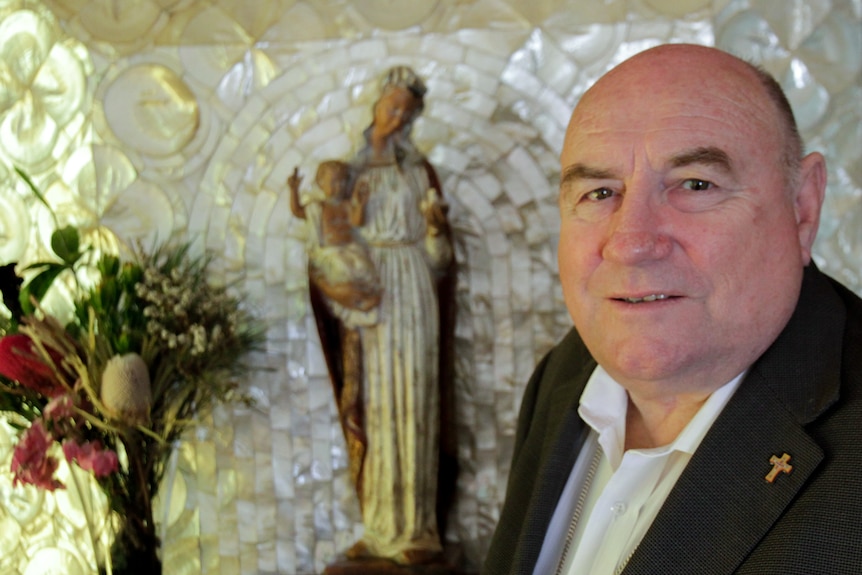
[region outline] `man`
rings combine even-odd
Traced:
[[[862,566],[862,300],[817,270],[810,258],[826,184],[825,161],[819,153],[804,156],[790,107],[774,80],[751,65],[713,48],[668,44],[642,52],[612,70],[585,93],[571,117],[561,157],[559,265],[564,297],[576,328],[542,360],[527,387],[521,409],[507,496],[483,574],[615,574],[860,574]]]

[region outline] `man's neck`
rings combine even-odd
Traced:
[[[711,393],[701,393],[677,395],[666,397],[648,398],[640,397],[630,391],[626,416],[625,450],[634,449],[660,447],[672,443],[696,414]]]

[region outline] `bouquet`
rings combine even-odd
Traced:
[[[21,271],[31,276],[25,283],[10,263],[0,268],[0,286],[7,313],[0,314],[0,412],[7,412],[20,435],[12,459],[13,483],[31,484],[50,491],[65,487],[55,476],[60,456],[92,474],[105,494],[117,526],[110,558],[104,558],[114,573],[162,573],[152,502],[158,490],[173,444],[217,403],[250,401],[238,390],[237,379],[247,371],[246,354],[262,348],[264,328],[226,286],[214,285],[208,278],[209,256],[192,257],[189,244],[157,246],[148,251],[139,246],[126,262],[113,253],[94,256],[93,246],[82,246],[77,228],[66,226],[53,232],[51,244],[57,260],[34,264]],[[64,324],[43,309],[40,302],[54,282],[63,279],[73,284],[72,320]],[[93,285],[84,287],[78,277],[96,267]],[[37,197],[48,205],[28,176],[19,171]]]

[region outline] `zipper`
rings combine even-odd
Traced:
[[[575,532],[592,482],[602,457],[603,452],[601,446],[596,443],[596,449],[591,461],[584,480],[573,515],[566,534],[562,554],[554,575],[562,575],[562,570],[575,536]]]
[[[620,575],[624,570],[627,566],[628,563],[634,554],[637,547],[634,548],[629,554],[625,559],[625,560],[620,563],[614,572],[614,575]]]

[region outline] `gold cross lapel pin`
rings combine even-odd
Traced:
[[[773,483],[780,472],[781,473],[790,474],[793,468],[793,466],[788,463],[791,458],[790,454],[785,453],[780,457],[772,455],[769,461],[772,466],[771,471],[765,476],[765,480],[769,483]]]

